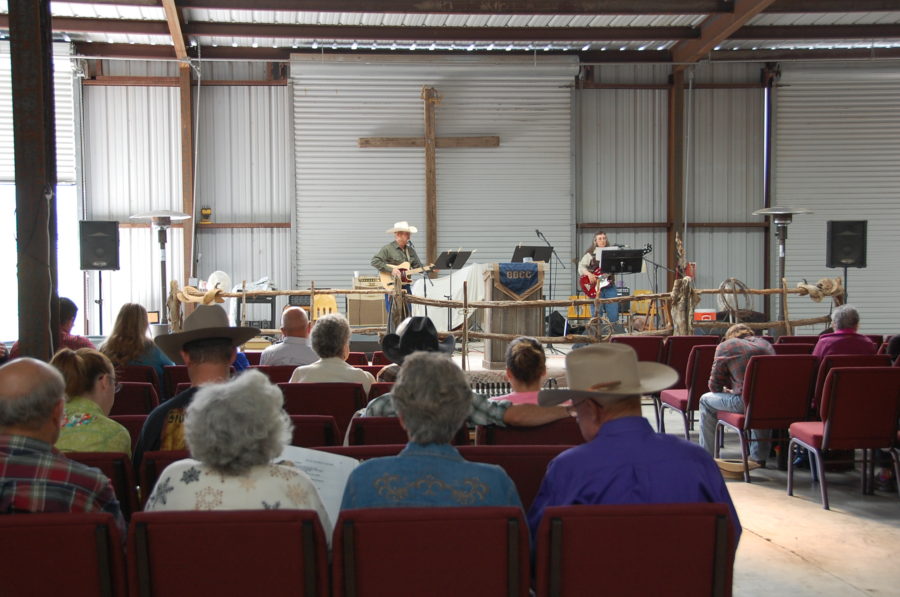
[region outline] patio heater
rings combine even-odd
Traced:
[[[168,326],[166,301],[167,295],[167,255],[166,248],[168,237],[168,230],[173,222],[182,221],[192,217],[187,214],[170,210],[158,210],[129,216],[133,220],[149,220],[153,229],[157,231],[157,238],[160,249],[160,287],[161,293],[160,302],[160,326]]]
[[[787,227],[792,221],[793,215],[804,214],[814,214],[811,210],[803,208],[779,207],[771,207],[752,212],[752,215],[757,215],[770,216],[772,222],[775,226],[779,249],[778,262],[778,282],[780,287],[781,281],[785,276]],[[783,309],[783,303],[779,300],[778,307],[778,318],[783,320],[784,316]]]

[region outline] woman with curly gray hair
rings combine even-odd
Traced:
[[[292,467],[272,463],[291,439],[291,423],[284,411],[282,392],[261,373],[251,370],[228,382],[203,386],[197,392],[187,411],[184,425],[186,442],[193,458],[174,462],[163,471],[147,503],[146,510],[310,509],[317,511],[325,533],[330,534],[331,524],[315,487],[305,473]]]
[[[392,399],[401,423],[406,430],[410,441],[398,456],[370,459],[359,465],[350,475],[342,501],[341,509],[388,507],[501,506],[522,506],[515,486],[504,470],[498,466],[466,461],[450,443],[455,434],[465,422],[472,408],[472,394],[464,374],[452,360],[443,354],[423,351],[406,356],[392,393]]]

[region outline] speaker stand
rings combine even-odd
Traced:
[[[98,298],[94,301],[98,306],[98,313],[99,335],[103,337],[103,299],[102,270],[98,270]],[[845,269],[845,276],[846,274],[846,267]]]
[[[843,298],[844,302],[843,304],[849,304],[848,294],[848,267],[844,265],[843,269],[844,273],[844,294]]]

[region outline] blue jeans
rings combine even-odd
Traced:
[[[707,392],[701,396],[699,405],[700,417],[700,445],[714,456],[715,432],[718,411],[742,413],[746,410],[740,395],[723,392]],[[751,440],[749,448],[749,459],[755,461],[765,461],[769,451],[769,439],[771,435],[771,430],[751,430]]]
[[[605,312],[607,319],[612,323],[618,322],[619,304],[617,303],[599,304],[599,312],[601,313]],[[618,296],[618,292],[616,288],[615,284],[610,284],[600,290],[600,298],[614,298]],[[590,307],[592,317],[598,317],[598,312],[593,303]]]

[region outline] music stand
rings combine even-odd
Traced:
[[[601,252],[600,270],[605,274],[628,273],[638,273],[642,271],[644,250],[640,249],[630,249],[608,250],[608,249]]]
[[[524,258],[529,258],[534,262],[541,261],[549,263],[554,248],[550,246],[520,246],[522,245],[515,247],[511,262],[523,262]]]
[[[437,258],[434,265],[434,269],[441,270],[447,269],[451,270],[460,270],[465,264],[474,251],[444,251]],[[448,306],[447,319],[447,331],[452,332],[452,308]],[[449,277],[449,285],[450,295],[446,297],[449,300],[453,300],[452,287],[452,271]],[[466,325],[465,319],[462,325]]]

